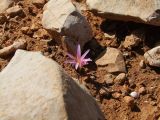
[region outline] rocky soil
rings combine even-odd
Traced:
[[[80,71],[76,70],[69,64],[64,64],[67,59],[66,52],[70,49],[57,41],[57,36],[52,34],[42,26],[43,8],[48,1],[42,0],[32,0],[34,1],[27,0],[17,1],[15,0],[9,7],[7,10],[0,14],[0,72],[7,66],[17,49],[23,49],[29,51],[41,51],[43,55],[54,60],[60,64],[68,74],[70,76],[83,82],[91,94],[95,99],[104,115],[106,120],[160,120],[160,54],[160,27],[141,23],[130,22],[108,19],[97,15],[88,10],[82,10],[82,15],[86,18],[88,23],[92,30],[93,34],[87,33],[89,39],[92,35],[92,40],[88,41],[82,42],[83,47],[83,51],[90,49],[89,57],[94,61],[91,62]],[[66,29],[66,37],[70,33]],[[67,29],[67,22],[65,26],[60,26]],[[53,21],[49,21],[54,23],[57,19],[53,19]],[[87,24],[85,20],[83,20],[85,24]],[[80,31],[76,30],[77,34]],[[71,38],[74,34],[68,37]],[[86,1],[80,1],[83,3]],[[85,39],[83,37],[79,39]],[[75,50],[71,48],[73,52]]]

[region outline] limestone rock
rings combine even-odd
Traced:
[[[5,47],[2,49],[0,49],[0,57],[7,57],[5,56],[9,55],[13,53],[18,49],[25,49],[26,45],[27,45],[26,40],[22,39],[20,39],[16,41],[11,45],[7,47]]]
[[[120,73],[114,80],[115,83],[119,84],[123,84],[125,82],[126,78],[126,74],[124,73]]]
[[[32,0],[32,4],[39,8],[43,7],[44,3],[45,5],[45,0]]]
[[[3,13],[13,2],[13,0],[0,0],[0,13]]]
[[[6,11],[6,13],[12,17],[14,17],[18,15],[19,16],[24,16],[24,12],[22,8],[18,5],[15,6],[10,8],[9,7]]]
[[[66,48],[75,53],[75,50],[78,42],[80,44],[83,49],[84,44],[90,40],[91,40],[92,36],[92,33],[91,28],[89,24],[85,18],[76,8],[72,3],[70,0],[51,0],[45,5],[43,14],[42,23],[43,27],[48,30],[48,31],[53,37],[57,36],[55,39],[60,43],[62,43]],[[62,35],[64,39],[61,42]]]
[[[107,49],[103,55],[100,55],[98,59],[96,60],[96,64],[100,66],[106,66],[107,71],[110,72],[126,72],[126,69],[124,59],[122,54],[118,49],[109,47]]]
[[[8,65],[0,74],[0,116],[1,120],[14,120],[12,119],[19,120],[104,120],[103,116],[93,98],[82,89],[79,86],[71,77],[69,77],[57,63],[50,59],[45,57],[38,52],[28,52],[21,50],[17,50],[14,56]]]
[[[153,48],[145,53],[144,56],[145,59],[148,64],[152,66],[159,67],[160,67],[160,46],[156,46],[158,47]]]
[[[104,17],[112,19],[116,19],[125,21],[129,21],[140,22],[149,24],[156,25],[160,26],[160,10],[159,12],[160,5],[160,1],[158,0],[117,0],[87,0],[86,2],[88,6],[88,9],[93,11]]]
[[[125,40],[123,44],[124,48],[129,48],[130,49],[139,45],[139,44],[144,38],[144,33],[141,32],[143,31],[135,31],[130,35],[126,36]]]

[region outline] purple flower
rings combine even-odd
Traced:
[[[85,58],[87,54],[88,54],[90,50],[87,50],[81,57],[81,51],[80,44],[78,44],[77,49],[77,54],[75,58],[73,55],[72,55],[68,53],[66,54],[71,58],[64,63],[69,63],[73,65],[73,67],[74,65],[76,70],[77,70],[79,66],[79,68],[81,68],[85,65],[87,65],[89,61],[93,61],[89,58]]]

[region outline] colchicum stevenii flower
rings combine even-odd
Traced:
[[[82,68],[83,66],[88,64],[89,61],[93,61],[89,58],[85,58],[87,54],[88,54],[90,50],[88,49],[81,57],[81,51],[80,44],[78,44],[77,49],[76,57],[75,57],[72,55],[68,53],[67,52],[68,57],[69,57],[71,58],[64,63],[69,63],[73,65],[74,66],[75,66],[76,71],[78,68]]]

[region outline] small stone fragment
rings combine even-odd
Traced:
[[[121,94],[117,92],[116,92],[112,94],[112,97],[116,99],[119,99],[121,96]]]
[[[7,9],[6,12],[9,16],[13,17],[18,16],[24,16],[24,12],[22,8],[18,5],[15,6]]]
[[[145,53],[144,56],[145,59],[148,64],[152,66],[159,67],[160,67],[160,46],[156,46],[158,47],[153,48]]]
[[[114,39],[115,37],[115,35],[111,35],[107,33],[104,33],[104,37],[108,39]]]
[[[42,8],[44,6],[45,2],[45,0],[33,0],[32,3],[34,5],[38,8]]]
[[[33,37],[36,38],[47,38],[49,36],[47,31],[44,29],[40,29],[34,33]]]
[[[30,28],[28,27],[22,27],[21,30],[23,34],[31,34]]]
[[[143,38],[144,40],[144,33],[141,32],[143,31],[137,31],[139,30],[135,31],[130,35],[128,37],[127,35],[123,44],[124,48],[129,48],[130,49],[139,45],[139,44],[142,40]]]
[[[141,87],[139,90],[139,94],[143,94],[142,95],[146,93],[146,91],[145,87]]]
[[[118,50],[118,49],[110,47],[106,47],[108,48],[100,55],[99,56],[96,60],[96,64],[99,66],[105,66],[105,67],[107,71],[108,72],[112,73],[117,72],[126,72],[126,68],[123,56],[121,52],[121,51]]]
[[[142,69],[146,67],[144,60],[141,60],[139,64],[140,68],[142,68]]]
[[[127,105],[132,107],[134,104],[134,98],[129,96],[125,96],[124,99],[124,100],[127,104]]]
[[[126,85],[124,85],[121,90],[123,96],[125,96],[129,94],[130,90],[128,86]]]
[[[126,79],[126,74],[124,73],[120,73],[114,80],[114,82],[119,84],[123,84]]]
[[[131,96],[134,98],[138,98],[139,96],[140,95],[136,92],[131,92],[130,95]]]
[[[104,80],[106,84],[111,85],[115,82],[114,81],[115,76],[111,74],[107,74],[104,76]]]
[[[25,49],[26,45],[26,41],[23,39],[18,39],[20,40],[16,41],[11,45],[7,47],[5,47],[2,49],[0,49],[0,57],[4,57],[15,52],[17,49]]]

